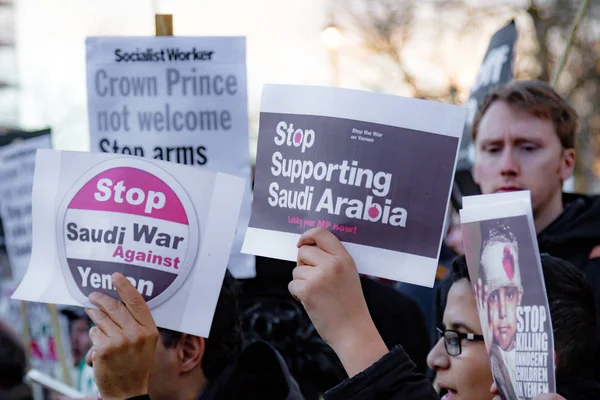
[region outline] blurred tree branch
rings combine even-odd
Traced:
[[[341,22],[359,37],[362,48],[371,54],[387,59],[395,68],[397,77],[409,89],[414,97],[456,102],[456,88],[450,75],[445,86],[438,88],[424,87],[417,72],[410,69],[403,54],[410,43],[425,28],[436,30],[438,38],[442,38],[451,30],[460,35],[477,35],[483,24],[493,24],[499,27],[511,19],[516,19],[519,32],[515,73],[516,79],[540,79],[548,82],[562,52],[580,1],[566,0],[499,0],[494,2],[470,0],[332,0]],[[599,156],[597,152],[592,152],[593,147],[600,147],[600,82],[600,34],[594,24],[600,19],[600,0],[592,0],[574,42],[565,68],[557,83],[557,91],[567,98],[578,111],[581,121],[581,134],[577,150],[579,161],[575,173],[580,180],[577,189],[584,191],[588,190],[586,182],[595,179],[592,173],[592,166]]]

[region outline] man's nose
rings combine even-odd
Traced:
[[[519,166],[518,159],[516,155],[512,146],[506,146],[503,150],[500,161],[501,165],[501,172],[503,176],[514,176],[519,174]]]

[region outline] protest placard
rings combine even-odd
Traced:
[[[246,182],[240,177],[206,171],[170,163],[122,155],[42,150],[37,155],[33,191],[33,251],[29,267],[13,298],[32,301],[91,307],[87,297],[92,292],[100,292],[118,298],[110,277],[115,272],[122,272],[144,297],[158,326],[208,338],[213,315],[232,244]]]
[[[11,276],[6,278],[4,282],[19,282],[24,276],[28,266],[31,252],[31,228],[32,222],[31,211],[33,176],[37,149],[50,148],[51,144],[50,133],[40,136],[19,141],[0,147],[0,215],[2,219],[6,247],[11,269]]]
[[[346,89],[280,85],[266,85],[263,90],[255,178],[253,210],[242,251],[263,256],[296,261],[297,253],[296,243],[303,231],[319,226],[328,228],[343,241],[362,273],[428,286],[433,286],[442,232],[461,133],[466,113],[464,108],[432,102]]]
[[[0,278],[0,316],[23,337],[28,337],[31,357],[29,361],[34,368],[49,372],[58,358],[56,350],[57,339],[66,342],[64,337],[59,339],[51,327],[51,316],[44,304],[33,304],[23,311],[21,303],[10,298],[25,274],[30,260],[32,243],[32,190],[36,153],[38,149],[46,149],[51,147],[50,130],[35,132],[14,131],[3,136],[0,151],[0,209],[8,258],[9,272]],[[24,323],[23,315],[27,316],[28,323]],[[23,329],[28,329],[27,335],[23,335]]]
[[[44,135],[49,135],[51,131],[50,129],[45,129],[33,131],[28,131],[12,128],[0,127],[0,147],[15,143],[19,141],[33,138]],[[0,282],[12,282],[12,273],[5,243],[5,238],[3,226],[0,214]],[[0,295],[0,302],[2,301]]]
[[[481,324],[489,355],[492,372],[502,398],[519,400],[532,399],[542,393],[555,393],[555,369],[553,329],[536,237],[529,191],[466,197],[464,207],[460,212],[465,253],[471,281],[477,301]]]
[[[236,278],[250,278],[255,276],[254,258],[240,252],[251,209],[251,172],[248,131],[245,37],[91,37],[86,40],[88,112],[91,150],[95,152],[118,153],[174,162],[239,176],[248,180],[237,231],[228,268]]]

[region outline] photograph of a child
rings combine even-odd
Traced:
[[[523,307],[538,305],[543,306],[547,304],[545,289],[535,238],[526,215],[492,219],[463,224],[462,229],[468,267],[479,312],[480,321],[490,360],[490,364],[494,379],[502,398],[507,399],[524,400],[522,382],[526,381],[519,374],[519,356],[524,351],[519,349],[519,338],[523,339],[523,327],[519,328],[519,315]],[[549,323],[549,338],[553,334]]]

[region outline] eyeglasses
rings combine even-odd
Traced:
[[[484,341],[484,336],[470,333],[463,333],[452,330],[447,330],[440,327],[436,328],[440,335],[440,337],[444,336],[444,341],[446,352],[451,356],[457,356],[461,354],[462,350],[462,345],[461,347],[462,340],[475,341]]]

